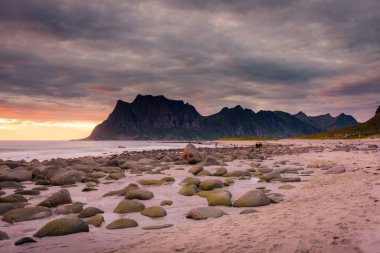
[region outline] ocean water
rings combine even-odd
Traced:
[[[170,142],[148,141],[0,141],[0,159],[7,160],[20,160],[24,159],[28,161],[35,159],[42,160],[56,158],[72,158],[90,155],[91,156],[95,156],[121,153],[125,151],[138,151],[149,150],[166,149],[183,148],[187,144],[184,142]],[[213,147],[213,144],[196,144],[196,146],[203,147]]]

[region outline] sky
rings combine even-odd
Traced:
[[[168,98],[182,100],[191,104],[204,116],[218,112],[222,107],[239,105],[254,110],[278,110],[294,113],[302,111],[309,115],[316,115],[329,113],[335,116],[341,113],[351,114],[359,121],[365,121],[373,115],[380,102],[380,0],[236,0],[232,1],[200,0],[129,0],[0,0],[0,139],[74,139],[86,137],[95,125],[106,119],[118,100],[132,101],[137,94],[164,95]]]

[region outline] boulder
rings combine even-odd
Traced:
[[[209,206],[215,206],[219,205],[226,206],[232,206],[232,204],[231,200],[232,194],[228,191],[219,189],[215,189],[213,190],[208,192],[209,194],[208,193],[206,197]]]
[[[282,189],[289,190],[290,189],[294,189],[295,187],[295,186],[287,184],[284,184],[280,186],[277,188]]]
[[[116,213],[122,214],[123,213],[139,212],[144,210],[145,209],[145,205],[144,204],[134,200],[125,199],[120,202],[119,203],[116,207],[113,212]]]
[[[193,185],[197,186],[198,187],[200,183],[201,182],[199,178],[191,177],[186,177],[186,178],[182,180],[180,184],[184,186]]]
[[[222,176],[227,173],[227,169],[224,167],[218,167],[213,174],[213,176]]]
[[[281,174],[277,172],[268,172],[270,173],[265,173],[265,174],[261,176],[261,179],[266,181],[268,182],[272,180],[277,178],[281,178]]]
[[[36,190],[23,190],[21,189],[14,192],[21,195],[39,195],[40,193],[40,191]]]
[[[191,167],[188,171],[190,173],[194,175],[196,175],[202,171],[203,171],[204,167],[203,169],[203,166],[199,165],[195,165]]]
[[[98,214],[96,215],[91,217],[85,222],[89,225],[92,225],[96,227],[100,227],[103,222],[105,221],[103,216]]]
[[[203,162],[203,166],[221,165],[223,163],[219,161],[218,162],[217,158],[213,157],[215,156],[208,155],[210,156],[207,156]]]
[[[24,167],[19,167],[12,169],[5,167],[7,168],[2,167],[4,168],[0,168],[0,182],[3,181],[13,181],[18,182],[31,181],[32,179],[32,172],[28,170]]]
[[[165,200],[161,201],[160,205],[162,206],[166,206],[166,205],[170,206],[174,203],[173,202],[172,200]]]
[[[0,242],[1,240],[5,240],[9,239],[9,238],[8,234],[2,231],[0,231]]]
[[[65,170],[59,172],[50,178],[50,183],[53,185],[71,185],[82,181],[84,173],[74,170]]]
[[[132,184],[134,183],[130,184],[126,187],[120,190],[112,191],[109,192],[103,195],[103,197],[112,196],[125,196],[125,195],[128,191],[133,190],[139,189],[139,186],[136,184]]]
[[[199,163],[203,161],[203,157],[201,154],[193,144],[187,144],[184,149],[182,154],[180,158],[182,160],[187,160],[190,164],[194,164]]]
[[[60,218],[49,222],[46,224],[41,228],[34,234],[34,237],[38,237],[40,238],[50,236],[59,236],[83,232],[89,232],[89,227],[86,222],[78,218]]]
[[[203,181],[202,181],[199,186],[199,189],[202,190],[211,190],[217,188],[222,188],[224,185],[222,181],[218,179],[208,179]]]
[[[139,189],[135,189],[137,190],[132,190],[128,191],[125,195],[125,199],[134,199],[145,200],[149,200],[153,198],[154,198],[154,194],[151,192],[147,190]]]
[[[244,194],[237,200],[233,203],[233,206],[236,207],[254,207],[267,205],[271,203],[271,200],[262,192],[258,190],[251,190]]]
[[[196,175],[198,176],[212,176],[212,173],[207,170],[202,170],[201,172]]]
[[[234,179],[232,178],[226,178],[223,183],[224,183],[225,186],[229,186],[234,183],[235,183]]]
[[[74,202],[74,203],[62,206],[59,206],[56,211],[57,211],[57,214],[76,214],[80,213],[83,209],[84,204],[80,202]]]
[[[141,179],[137,181],[140,185],[158,185],[164,185],[172,183],[176,180],[175,179],[171,177],[165,177],[163,178],[158,180],[154,179]]]
[[[166,216],[167,214],[166,210],[163,207],[159,206],[152,206],[145,209],[141,212],[142,215],[153,218],[157,218]]]
[[[13,244],[16,246],[21,245],[27,243],[37,243],[37,241],[30,237],[24,237],[18,240]]]
[[[264,166],[257,168],[257,171],[264,174],[265,173],[269,173],[273,171],[273,169],[271,169],[265,166]]]
[[[116,172],[114,173],[110,173],[109,176],[106,177],[106,179],[114,180],[118,180],[126,177],[124,173],[120,172]]]
[[[22,202],[27,202],[27,200],[24,196],[17,194],[12,194],[4,197],[0,197],[0,203],[5,203]]]
[[[7,212],[11,210],[19,208],[23,208],[27,203],[28,202],[14,202],[10,203],[0,203],[0,215],[2,215]]]
[[[135,220],[126,218],[122,218],[114,221],[106,226],[106,229],[110,230],[115,229],[121,229],[126,228],[137,227],[138,225],[138,224]]]
[[[98,214],[104,213],[105,212],[100,209],[95,207],[88,207],[84,209],[78,214],[78,218],[86,218],[94,216]]]
[[[0,182],[0,189],[20,189],[25,187],[21,184],[22,183],[12,181],[2,181],[4,182]]]
[[[60,205],[73,203],[69,192],[67,189],[63,189],[55,193],[49,197],[45,200],[39,203],[38,206],[43,206],[51,208],[52,207],[56,207]]]
[[[48,208],[47,207],[37,206],[38,207],[33,207],[19,208],[11,210],[3,214],[2,221],[9,223],[20,222],[24,221],[40,219],[48,217],[52,215],[52,211]]]
[[[196,193],[198,192],[198,188],[194,185],[187,185],[189,186],[184,186],[177,192],[180,194],[184,196],[192,196]]]
[[[346,171],[344,167],[336,166],[335,166],[331,168],[326,171],[325,174],[338,174],[345,173]]]
[[[225,212],[217,208],[213,207],[200,207],[196,208],[190,209],[186,216],[186,218],[197,220],[200,220],[210,218],[218,218],[226,214]]]

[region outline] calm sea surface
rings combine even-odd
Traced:
[[[143,141],[0,141],[0,159],[22,160],[23,159],[28,160],[37,159],[41,160],[55,158],[71,158],[89,155],[93,156],[117,153],[121,153],[124,151],[138,151],[147,150],[164,149],[183,148],[187,143],[173,142]],[[208,146],[212,147],[212,145],[195,145],[204,147]]]

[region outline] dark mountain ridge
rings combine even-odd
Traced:
[[[133,102],[130,103],[118,100],[114,109],[107,119],[95,127],[88,140],[161,140],[165,139],[170,140],[185,140],[216,139],[224,137],[262,137],[279,138],[316,133],[323,131],[320,126],[324,124],[321,120],[317,125],[297,116],[285,112],[277,111],[260,111],[256,113],[250,109],[244,109],[239,105],[233,108],[224,108],[217,113],[207,116],[201,116],[192,105],[179,100],[170,100],[163,96],[137,95]],[[329,128],[331,121],[326,121]]]
[[[300,112],[294,115],[296,117],[302,121],[303,121],[318,128],[322,131],[332,130],[337,129],[344,127],[353,126],[357,125],[358,123],[355,118],[350,115],[345,115],[347,114],[342,113],[336,117],[331,116],[329,113],[327,114],[316,116],[308,116],[304,113],[301,110]]]

